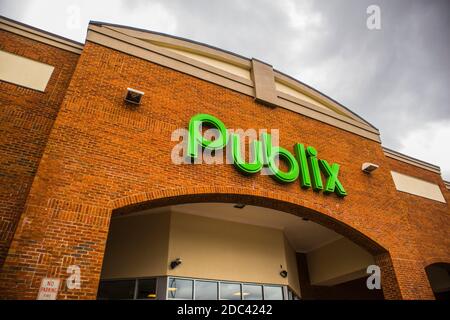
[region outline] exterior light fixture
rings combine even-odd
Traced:
[[[176,260],[171,261],[170,265],[171,269],[174,269],[182,263],[182,260],[179,258],[174,259]]]
[[[144,92],[136,90],[131,88],[127,88],[127,93],[124,100],[129,103],[138,105],[141,104],[141,101],[144,94]]]
[[[236,204],[235,203],[234,208],[240,209],[243,209],[245,206],[245,204]]]
[[[280,266],[281,270],[279,274],[280,274],[281,277],[286,278],[288,274],[288,273],[285,269],[284,270],[282,265],[280,265]]]
[[[280,276],[284,278],[286,278],[288,274],[289,273],[285,270],[281,270],[283,271],[280,271]]]
[[[363,163],[362,166],[362,171],[366,173],[370,173],[376,170],[379,166],[377,164],[369,163]]]

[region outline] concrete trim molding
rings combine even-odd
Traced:
[[[102,26],[128,35],[135,38],[144,39],[164,47],[168,47],[177,49],[181,49],[213,58],[241,67],[245,69],[251,70],[255,61],[268,65],[260,60],[247,58],[231,52],[202,43],[165,34],[129,27],[113,24],[91,21],[91,24]],[[274,78],[278,81],[302,92],[321,102],[329,108],[334,111],[363,123],[378,131],[374,126],[353,112],[317,90],[279,71],[273,70]],[[266,102],[270,104],[270,101],[264,101]]]
[[[261,89],[256,95],[255,84],[263,80],[252,81],[226,71],[179,54],[167,49],[163,46],[152,44],[151,41],[142,40],[144,35],[149,34],[148,38],[155,37],[161,43],[166,38],[170,38],[171,43],[183,44],[188,40],[173,39],[167,36],[146,31],[131,29],[129,30],[125,27],[112,27],[107,24],[104,26],[99,23],[89,24],[87,40],[167,67],[196,77],[247,95],[253,97],[259,97],[258,99],[269,105],[281,107],[331,125],[374,141],[380,142],[378,130],[364,123],[312,104],[293,97],[288,101],[285,94],[276,92],[274,88],[274,79],[268,76],[273,72],[271,67],[255,59],[244,64],[242,57],[237,56],[208,47],[206,49],[208,55],[212,57],[214,51],[216,57],[221,57],[229,61],[234,58],[233,62],[251,69],[253,64],[265,69],[265,76],[266,85],[273,89],[273,94],[262,96]],[[194,43],[189,45],[199,53],[201,45]],[[252,71],[254,77],[259,77],[258,72]]]
[[[337,113],[327,109],[317,107],[317,106],[309,102],[304,100],[282,92],[277,91],[278,101],[282,101],[293,103],[299,106],[309,109],[314,112],[322,114],[322,117],[327,117],[325,116],[331,117],[338,121],[344,122],[352,126],[358,127],[358,128],[374,134],[379,135],[379,131],[377,129],[368,126],[363,123],[357,121]],[[300,113],[304,114],[303,112],[299,112]]]
[[[246,69],[251,70],[253,66],[253,62],[256,61],[266,65],[271,66],[257,59],[250,59],[222,49],[210,46],[206,44],[170,35],[114,24],[91,21],[91,24],[108,28],[115,31],[123,33],[132,37],[151,42],[160,46],[184,50],[220,60]],[[377,130],[375,127],[365,120],[351,111],[317,90],[293,78],[273,69],[273,74],[275,79],[306,94],[319,101],[334,111],[363,123]],[[264,101],[270,103],[271,101]]]
[[[200,62],[180,55],[152,44],[125,35],[108,29],[95,26],[89,26],[87,37],[87,41],[99,44],[140,58],[193,76],[231,89],[238,92],[251,96],[253,95],[253,84],[248,80],[222,70],[212,67]]]
[[[274,73],[271,65],[265,63],[255,59],[251,59],[252,64],[251,73],[254,84],[255,100],[260,103],[275,107],[279,104],[275,87]]]
[[[106,36],[112,39],[116,39],[142,48],[153,52],[160,55],[195,67],[231,80],[237,82],[241,83],[250,87],[253,87],[253,82],[249,80],[226,71],[207,64],[176,53],[148,42],[137,39],[116,31],[110,28],[106,28],[93,25],[88,27],[88,33],[87,40],[92,41],[90,31]],[[165,66],[172,68],[171,64]],[[124,52],[121,47],[120,51]]]
[[[0,29],[34,40],[44,43],[51,46],[78,54],[81,54],[84,46],[83,44],[76,42],[42,30],[37,29],[33,27],[14,21],[0,15]]]
[[[426,162],[409,156],[403,154],[385,147],[382,147],[385,155],[387,157],[400,161],[428,170],[438,174],[442,174],[441,173],[440,167]]]
[[[448,181],[444,181],[444,186],[445,184],[446,189],[450,190],[450,182]]]
[[[136,28],[101,22],[91,21],[90,25],[98,25],[127,35],[131,37],[147,41],[162,46],[178,49],[182,48],[184,50],[203,55],[230,63],[243,68],[250,70],[251,66],[250,60],[244,57],[231,52],[191,40],[156,32]]]
[[[294,78],[279,71],[274,70],[275,80],[283,84],[308,96],[321,103],[330,109],[341,115],[344,115],[352,119],[354,119],[365,124],[370,127],[375,131],[379,133],[378,129],[367,121],[358,115],[347,108],[321,92],[309,86]]]

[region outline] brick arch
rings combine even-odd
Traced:
[[[450,266],[450,257],[430,257],[432,258],[428,258],[424,259],[424,263],[423,264],[425,269],[430,266],[436,264],[441,264],[439,263],[445,264],[449,264]]]
[[[274,209],[307,218],[348,238],[368,251],[375,256],[388,253],[387,249],[360,231],[349,225],[331,216],[331,209],[316,203],[311,202],[299,197],[294,197],[284,194],[264,190],[240,187],[219,187],[211,186],[209,187],[184,187],[142,192],[113,200],[109,204],[109,208],[116,214],[124,214],[168,205],[201,202],[220,202],[241,203]]]
[[[429,272],[431,267],[435,266],[439,266],[438,265],[442,267],[444,265],[446,269],[450,268],[450,258],[448,257],[432,257],[424,260],[424,270],[426,274],[426,277],[428,281],[430,287],[433,292],[434,297],[435,299],[439,299],[438,295],[440,293],[436,293],[433,288]],[[445,298],[443,299],[447,299],[449,298]]]
[[[224,187],[211,186],[207,187],[184,187],[142,192],[109,201],[109,207],[113,214],[126,214],[142,210],[170,205],[200,202],[217,202],[240,203],[270,208],[307,218],[346,237],[365,249],[373,255],[377,264],[381,269],[381,276],[383,292],[386,299],[402,299],[401,293],[390,254],[387,249],[360,231],[345,223],[330,216],[331,210],[325,207],[301,198],[264,190],[240,187]]]

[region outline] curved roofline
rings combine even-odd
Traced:
[[[22,22],[8,18],[2,15],[0,15],[0,19],[3,19],[10,22],[33,30],[37,32],[43,33],[50,36],[61,39],[62,40],[67,41],[80,46],[84,46],[84,43],[79,42],[75,40],[53,33],[43,29],[38,28]]]
[[[224,49],[211,45],[198,41],[182,37],[160,32],[140,28],[117,24],[106,22],[92,20],[88,23],[99,26],[109,26],[113,27],[124,28],[137,31],[149,33],[187,42],[201,46],[221,52],[243,59],[250,61],[253,59],[261,62],[267,65],[272,66],[271,64],[256,58],[249,58],[231,51]],[[303,85],[336,104],[347,111],[354,116],[362,120],[368,125],[374,129],[378,130],[378,128],[362,117],[339,102],[315,88],[291,76],[276,69],[274,69],[274,72],[287,77],[300,84]]]
[[[180,71],[253,97],[257,98],[254,91],[254,82],[213,67],[209,67],[203,63],[171,53],[163,48],[157,49],[158,45],[151,45],[150,42],[154,42],[159,45],[169,45],[169,42],[163,42],[164,38],[175,39],[174,46],[183,49],[190,49],[197,53],[212,57],[219,57],[228,63],[243,67],[251,73],[255,67],[255,63],[263,65],[272,70],[272,81],[277,80],[303,92],[305,89],[310,90],[309,94],[313,93],[318,101],[322,97],[330,102],[355,117],[346,120],[340,115],[330,115],[337,120],[331,120],[326,117],[327,112],[313,107],[310,103],[297,99],[292,99],[282,92],[278,91],[280,102],[279,106],[362,136],[380,143],[379,130],[374,126],[354,112],[327,95],[303,82],[291,76],[273,68],[269,63],[253,58],[248,58],[233,52],[197,41],[160,32],[105,22],[95,21],[90,21],[87,34],[85,43],[79,42],[0,15],[0,29],[10,32],[65,50],[81,54],[87,40],[108,46],[119,51],[124,48],[117,47],[111,42],[103,42],[101,37],[113,37],[109,40],[121,41],[133,45],[139,50],[146,50],[160,56],[151,58],[137,54],[137,56]],[[405,155],[391,149],[382,146],[386,156],[435,172],[440,174],[440,167],[418,159]],[[114,32],[114,28],[140,32],[155,35],[155,39],[151,40],[146,44],[144,39],[127,35]],[[127,51],[123,51],[136,56],[136,51]],[[450,189],[450,182],[444,181],[447,188]],[[207,78],[200,73],[209,72]],[[316,112],[324,112],[325,118]],[[168,59],[176,62],[168,63]],[[186,47],[182,46],[184,41]],[[105,30],[100,29],[105,26]],[[180,63],[185,65],[180,67]],[[192,68],[197,68],[194,72]],[[202,48],[211,50],[202,50]]]
[[[305,86],[332,101],[352,114],[357,117],[361,119],[373,128],[377,130],[379,130],[379,129],[364,118],[360,116],[356,113],[345,106],[333,98],[324,93],[317,89],[287,74],[276,69],[274,69],[274,72],[278,73],[291,79]]]
[[[385,154],[385,155],[391,158],[402,161],[407,163],[412,164],[417,166],[439,174],[441,174],[441,170],[439,166],[430,163],[410,156],[383,146],[382,147]]]
[[[150,33],[157,35],[168,37],[175,39],[192,43],[197,45],[204,46],[211,49],[220,51],[234,56],[242,59],[251,60],[251,59],[242,55],[211,45],[198,41],[186,38],[165,33],[151,30],[134,27],[106,22],[91,20],[90,24],[101,26],[102,25],[115,27],[131,29],[132,30]]]

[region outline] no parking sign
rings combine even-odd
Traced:
[[[41,284],[37,300],[56,300],[60,284],[60,279],[56,278],[43,278]]]

